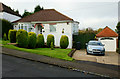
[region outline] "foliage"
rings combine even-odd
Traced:
[[[7,38],[6,33],[4,33],[3,40],[5,40],[6,42]]]
[[[69,44],[69,40],[67,36],[66,35],[62,35],[60,41],[60,46],[61,48],[66,49],[67,48]]]
[[[34,13],[30,12],[26,11],[28,10],[24,10],[24,12],[22,16],[23,17],[29,16],[30,15]]]
[[[44,36],[42,34],[38,34],[37,39],[37,47],[44,47]]]
[[[54,46],[54,36],[51,34],[50,33],[47,37],[47,46],[50,47],[51,43],[52,41]]]
[[[8,34],[8,38],[11,43],[16,43],[16,34],[17,30],[12,30],[10,29]]]
[[[116,52],[120,54],[120,48],[118,48],[117,47]]]
[[[51,48],[51,50],[54,50],[54,46],[52,41],[50,46]]]
[[[73,47],[77,46],[76,45],[76,42],[80,42],[80,45],[82,49],[85,49],[86,47],[86,43],[87,43],[91,40],[95,40],[95,38],[96,34],[94,33],[84,32],[86,33],[79,33],[79,35],[73,35]]]
[[[29,32],[28,35],[28,47],[31,48],[35,48],[36,47],[36,43],[37,39],[36,34],[33,32]]]
[[[12,23],[7,20],[3,19],[0,19],[0,22],[2,22],[2,29],[1,27],[2,31],[2,35],[0,32],[0,37],[4,37],[3,36],[5,32],[7,37],[8,37],[8,31],[11,29],[13,29],[13,27]]]
[[[17,42],[20,47],[27,47],[28,45],[28,35],[27,31],[23,30],[24,29],[19,29],[16,34],[16,38]]]
[[[99,28],[97,31],[97,33],[101,32],[103,29],[104,28]]]
[[[39,11],[44,9],[43,8],[43,6],[41,9],[40,5],[37,5],[34,9],[34,13]]]

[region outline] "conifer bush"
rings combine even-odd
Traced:
[[[51,34],[50,33],[47,37],[47,46],[50,47],[51,43],[52,41],[54,46],[54,36]]]
[[[38,48],[44,47],[44,38],[43,34],[38,34],[37,39],[37,47],[40,47]]]
[[[69,40],[67,36],[66,35],[62,35],[60,41],[60,46],[62,49],[66,49],[67,48],[69,44]]]
[[[31,48],[35,48],[36,46],[37,38],[35,33],[33,32],[29,32],[28,35],[28,47]]]
[[[14,30],[10,29],[8,33],[8,38],[11,43],[16,43],[16,34],[17,30]]]
[[[26,48],[27,46],[28,48],[28,34],[26,30],[20,29],[19,29],[16,34],[16,41],[17,39],[18,46]],[[31,42],[32,42],[32,41],[31,40]]]

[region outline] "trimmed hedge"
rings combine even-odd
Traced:
[[[1,29],[2,34],[1,32],[0,34],[0,37],[3,37],[5,32],[7,37],[8,37],[8,33],[10,29],[13,29],[13,26],[11,22],[7,20],[3,19],[0,19],[1,24],[2,22],[2,28],[0,25]]]
[[[37,38],[35,33],[33,32],[29,32],[28,35],[28,47],[31,48],[35,48],[36,46]]]
[[[50,47],[51,43],[52,41],[54,46],[54,36],[51,34],[50,33],[47,37],[47,46]]]
[[[44,47],[44,36],[42,34],[38,34],[37,39],[37,47]]]
[[[116,52],[120,54],[120,48],[118,48],[117,47]]]
[[[53,49],[54,51],[54,46],[52,41],[51,43],[51,47],[50,45],[52,51]]]
[[[61,48],[66,49],[67,48],[69,44],[69,40],[67,36],[66,35],[62,35],[60,41],[60,46]]]
[[[23,47],[28,47],[28,35],[27,31],[23,30],[24,29],[19,29],[16,34],[16,38],[18,45],[18,46]],[[31,42],[32,42],[32,41],[31,40]]]
[[[8,38],[11,43],[16,43],[16,34],[17,30],[14,30],[10,29],[8,33]]]
[[[95,40],[95,38],[96,34],[94,33],[84,32],[86,33],[79,33],[79,35],[73,35],[73,48],[76,47],[76,43],[79,42],[80,42],[80,47],[81,49],[85,49],[86,47],[86,43],[87,43],[91,40]]]

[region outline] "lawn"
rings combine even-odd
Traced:
[[[52,50],[49,48],[37,48],[33,49],[21,48],[17,47],[13,45],[6,45],[4,44],[3,48],[4,47],[14,49],[27,52],[32,53],[33,53],[37,54],[51,57],[56,58],[62,59],[65,60],[71,61],[74,59],[70,57],[68,55],[71,51],[73,49],[64,49],[56,48],[53,50]],[[2,43],[6,43],[5,42],[4,40]],[[1,40],[0,39],[0,44],[1,44]],[[8,40],[7,42],[9,42]]]

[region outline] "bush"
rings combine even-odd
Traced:
[[[51,43],[52,41],[54,46],[54,36],[50,34],[47,36],[47,46],[50,47]]]
[[[50,46],[51,48],[52,51],[54,48],[53,42],[52,41]]]
[[[8,38],[11,43],[16,43],[16,34],[17,30],[9,30],[8,34]]]
[[[117,47],[116,52],[120,54],[120,48],[118,48]]]
[[[27,47],[28,45],[28,35],[27,31],[23,30],[24,29],[19,29],[16,34],[16,36],[17,42],[20,47]],[[31,40],[31,42],[32,42],[32,41]]]
[[[29,32],[28,35],[28,47],[31,48],[35,48],[36,47],[36,43],[37,39],[36,34],[33,32]]]
[[[38,34],[37,39],[37,47],[44,47],[44,36],[42,34]]]
[[[66,49],[67,48],[69,44],[69,40],[67,36],[66,35],[62,35],[60,41],[60,46],[61,48]]]
[[[7,38],[6,33],[4,33],[3,40],[5,40],[6,42]]]
[[[11,29],[13,29],[13,26],[11,22],[7,20],[3,19],[0,19],[0,22],[2,22],[2,27],[0,29],[2,29],[2,33],[0,33],[0,38],[2,36],[3,38],[5,32],[7,37],[8,37],[8,31]]]

